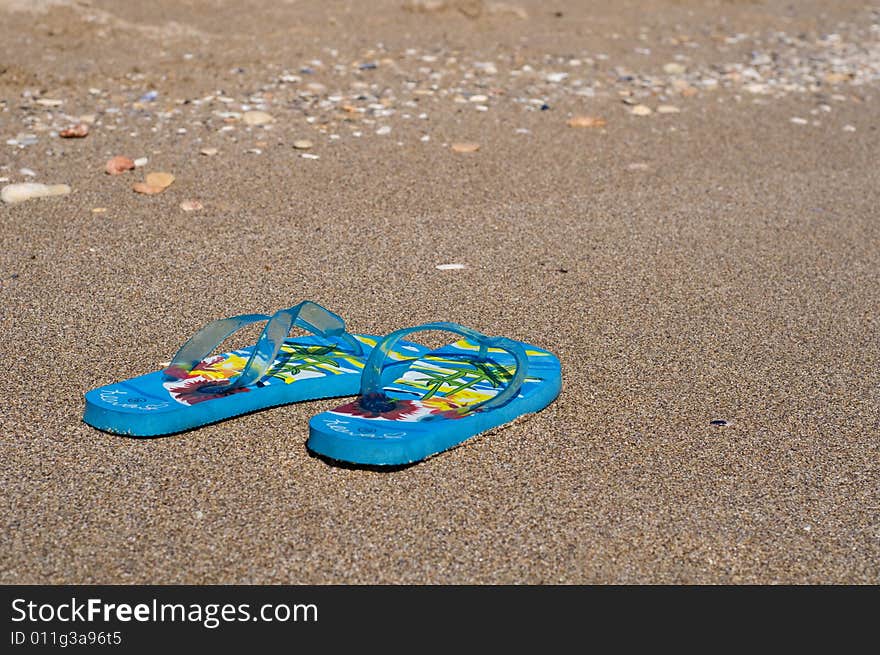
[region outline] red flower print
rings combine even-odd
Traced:
[[[171,394],[178,401],[190,405],[209,400],[223,397],[237,393],[250,391],[247,387],[241,387],[228,391],[224,391],[215,381],[200,377],[196,377],[178,381],[166,386]],[[214,387],[210,390],[199,391],[206,386]]]
[[[392,420],[404,419],[419,412],[421,406],[415,401],[393,399],[385,397],[380,405],[374,410],[363,406],[361,399],[355,401],[339,407],[333,410],[335,412],[372,419],[381,418]]]
[[[168,367],[163,371],[165,374],[178,380],[184,380],[190,376],[190,371],[187,370],[179,366],[172,367]]]

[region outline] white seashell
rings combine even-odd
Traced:
[[[12,204],[22,202],[28,199],[69,194],[72,190],[69,186],[64,184],[52,185],[47,185],[39,183],[19,183],[6,186],[0,192],[0,199],[7,204]]]

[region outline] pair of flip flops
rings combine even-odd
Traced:
[[[476,435],[548,406],[557,396],[561,387],[560,363],[556,356],[540,348],[502,337],[490,337],[455,323],[435,322],[398,330],[384,337],[347,333],[343,319],[310,300],[271,315],[250,314],[212,321],[183,344],[166,369],[87,391],[84,422],[106,432],[142,437],[171,434],[274,406],[310,400],[359,394],[356,400],[310,419],[309,450],[336,460],[364,465],[400,465],[416,462],[453,447]],[[212,356],[222,341],[244,327],[263,321],[266,326],[253,346]],[[403,339],[416,331],[450,331],[462,338],[435,351]],[[288,335],[294,326],[312,333],[308,336],[292,338]]]

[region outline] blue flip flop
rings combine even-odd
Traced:
[[[362,465],[402,465],[419,461],[453,447],[478,434],[507,423],[522,415],[539,411],[551,403],[561,391],[561,368],[558,358],[546,350],[507,338],[491,337],[454,323],[434,322],[393,332],[380,341],[371,352],[363,372],[360,396],[355,401],[316,415],[310,421],[309,450],[332,459]],[[431,330],[449,331],[461,335],[463,339],[435,351],[402,355],[396,348],[403,337],[414,332]]]
[[[340,317],[310,300],[271,315],[249,314],[214,321],[206,325],[183,345],[165,369],[91,390],[85,394],[86,404],[83,421],[103,431],[133,436],[155,436],[175,433],[269,407],[308,400],[357,394],[367,356],[380,337],[348,333]],[[243,349],[209,356],[225,339],[242,328],[263,321],[267,322],[256,344]],[[313,336],[287,338],[294,325],[311,332]],[[414,344],[402,343],[400,349],[419,354],[428,349]]]

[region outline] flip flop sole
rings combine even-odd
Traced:
[[[85,394],[84,422],[102,431],[136,437],[149,437],[173,434],[267,408],[309,400],[355,395],[358,391],[361,372],[369,352],[378,340],[372,335],[352,335],[364,345],[364,354],[356,356],[316,336],[309,336],[286,340],[267,377],[257,384],[237,389],[231,393],[212,392],[208,387],[237,374],[251,352],[251,347],[212,357],[183,379],[173,379],[162,371],[158,371],[94,389]],[[407,343],[401,345],[401,350],[424,352],[427,348]]]
[[[313,452],[335,460],[363,465],[404,465],[420,461],[454,447],[477,435],[511,422],[522,416],[540,411],[549,405],[561,392],[561,369],[558,357],[545,350],[523,343],[529,358],[528,376],[518,395],[502,406],[488,410],[459,414],[455,408],[465,406],[468,400],[479,401],[481,392],[490,393],[489,385],[475,385],[463,392],[443,394],[443,383],[429,400],[412,400],[413,396],[423,396],[426,379],[450,379],[447,370],[463,369],[455,363],[463,353],[477,351],[477,346],[463,340],[422,358],[401,378],[384,388],[386,395],[396,401],[394,409],[380,416],[372,415],[359,408],[357,401],[317,415],[310,420],[310,435],[307,447]],[[496,365],[509,366],[514,361],[502,352],[492,350]],[[453,383],[446,386],[454,388],[462,385]],[[471,398],[460,399],[463,393]],[[441,361],[432,361],[436,355]]]

